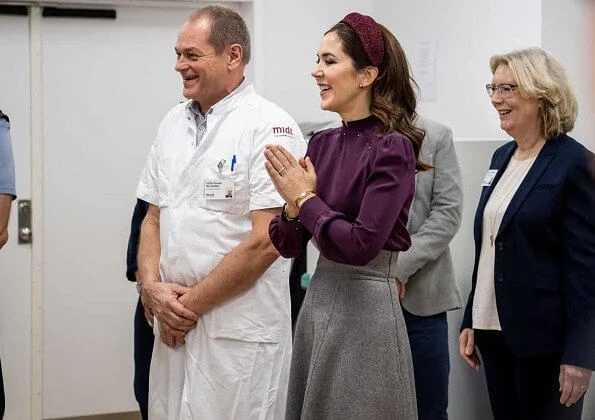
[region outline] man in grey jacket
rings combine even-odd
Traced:
[[[451,129],[426,118],[419,117],[418,123],[426,132],[421,152],[422,161],[433,166],[432,170],[416,174],[416,193],[410,209],[408,227],[412,240],[411,248],[406,252],[400,253],[397,264],[397,279],[400,283],[400,294],[409,336],[414,367],[419,420],[447,420],[449,363],[447,311],[462,307],[462,300],[455,278],[449,244],[460,227],[462,212],[462,183],[459,163],[455,152]]]

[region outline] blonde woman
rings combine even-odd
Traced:
[[[531,48],[492,57],[490,63],[493,79],[485,88],[500,119],[500,127],[514,139],[496,150],[484,180],[475,220],[474,232],[476,248],[472,287],[464,316],[460,338],[460,354],[470,366],[479,370],[480,360],[475,350],[477,345],[484,366],[494,419],[580,419],[584,395],[590,384],[591,372],[595,367],[595,191],[592,170],[595,156],[566,133],[572,130],[577,114],[577,102],[561,65],[549,54],[540,48]]]

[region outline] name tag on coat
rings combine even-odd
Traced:
[[[205,180],[205,187],[204,192],[206,200],[228,200],[233,198],[234,192],[234,180]]]
[[[498,171],[497,169],[489,169],[486,174],[481,184],[482,187],[491,186],[494,179]]]

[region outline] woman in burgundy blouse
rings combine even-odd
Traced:
[[[393,35],[370,17],[352,12],[324,35],[318,53],[317,65],[312,73],[320,89],[321,108],[339,113],[343,121],[342,127],[322,132],[310,141],[306,158],[297,160],[280,146],[269,146],[265,152],[267,169],[277,189],[286,202],[282,214],[271,222],[269,236],[281,255],[288,258],[298,256],[304,242],[312,239],[321,252],[296,325],[288,396],[287,419],[363,418],[372,419],[417,419],[413,373],[408,338],[398,297],[395,270],[398,252],[410,248],[410,238],[406,228],[409,207],[413,198],[415,170],[426,168],[417,159],[424,133],[414,125],[416,100],[405,54]]]

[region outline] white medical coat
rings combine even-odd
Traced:
[[[189,102],[180,104],[171,110],[162,122],[137,189],[137,197],[160,207],[160,239],[161,243],[160,272],[162,280],[190,287],[205,278],[226,254],[236,247],[251,230],[250,211],[278,207],[283,204],[265,169],[263,152],[265,144],[281,144],[296,157],[304,155],[306,146],[298,126],[285,111],[256,94],[251,85],[242,84],[234,93],[213,106],[207,117],[207,128],[201,141],[195,146],[196,127],[188,110]],[[250,289],[234,297],[200,317],[197,327],[186,335],[186,344],[175,349],[167,348],[159,338],[159,324],[155,323],[156,337],[150,373],[149,414],[151,419],[177,420],[182,419],[280,419],[284,415],[291,348],[291,327],[288,277],[290,261],[280,257]],[[208,199],[209,189],[204,186],[210,182],[233,186],[232,197],[225,199]]]

